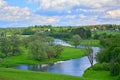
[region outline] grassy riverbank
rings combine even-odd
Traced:
[[[6,68],[0,68],[0,80],[117,80],[117,77],[112,77],[109,75],[109,71],[103,71],[99,70],[97,71],[90,69],[86,70],[86,71],[83,77],[70,76],[58,74],[53,73],[43,72],[28,71],[18,70],[14,69]],[[78,49],[71,47],[64,47],[64,51],[62,53],[60,57],[49,60],[41,61],[32,60],[28,58],[27,54],[28,54],[26,49],[25,52],[21,55],[17,56],[9,57],[3,59],[3,63],[2,61],[0,64],[1,67],[6,67],[22,64],[37,64],[50,63],[63,60],[67,60],[75,58],[79,58],[85,56],[86,54],[86,53],[85,49],[81,49],[77,48]]]
[[[83,77],[72,76],[59,74],[44,72],[27,71],[13,69],[7,68],[0,68],[0,80],[117,80],[117,77],[112,77],[110,76],[108,71],[98,71],[90,70],[90,69],[86,71]]]
[[[110,72],[108,71],[100,70],[96,71],[91,69],[88,70],[87,69],[84,75],[84,78],[88,78],[94,80],[117,80],[117,77],[110,76]]]
[[[105,64],[104,62],[104,66],[102,63],[97,63],[99,64],[96,64],[92,67],[86,70],[83,77],[86,78],[88,78],[94,80],[120,80],[116,78],[118,77],[116,76],[112,76],[110,75],[110,71],[106,68],[104,68]],[[106,63],[106,65],[107,65],[107,64]]]
[[[86,54],[86,53],[85,49],[78,49],[71,47],[64,47],[64,50],[60,56],[56,58],[50,59],[52,60],[39,61],[33,60],[28,58],[28,54],[27,50],[24,50],[24,53],[20,55],[16,56],[15,56],[4,58],[0,64],[1,67],[6,67],[13,66],[21,64],[37,64],[52,63],[58,61],[67,60],[75,58],[79,58],[85,56]]]
[[[29,71],[25,71],[12,69],[4,68],[0,68],[0,80],[87,80],[89,79],[84,79],[79,77],[71,76],[56,74],[49,73],[43,72],[39,72]]]
[[[86,53],[85,49],[79,49],[78,47],[78,49],[71,47],[64,47],[64,51],[62,53],[60,57],[49,60],[41,61],[32,60],[28,58],[27,54],[27,50],[21,55],[9,57],[3,59],[3,62],[0,63],[1,69],[0,67],[0,80],[90,80],[88,79],[84,79],[79,77],[71,76],[56,74],[44,72],[40,72],[28,71],[19,70],[7,68],[1,68],[3,67],[8,67],[21,64],[38,64],[47,63],[51,63],[57,61],[66,60],[75,58],[79,58],[84,56],[86,55],[85,51]]]

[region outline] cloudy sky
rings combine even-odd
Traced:
[[[50,24],[54,26],[69,25],[73,26],[84,25],[102,24],[120,24],[120,0],[0,0],[0,27],[22,27],[34,25],[46,25]]]

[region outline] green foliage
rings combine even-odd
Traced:
[[[86,45],[91,46],[95,46],[100,47],[101,45],[100,46],[100,41],[99,40],[89,39],[84,39],[83,41],[82,39],[81,45],[85,46]]]
[[[90,38],[91,37],[91,33],[90,29],[86,30],[84,28],[80,27],[80,28],[73,29],[72,32],[74,35],[76,34],[80,36],[82,38]]]
[[[120,74],[117,79],[118,80],[120,80]]]
[[[28,51],[29,53],[28,49],[27,49],[23,47],[22,48],[24,51],[24,53],[20,55],[8,57],[2,59],[2,62],[0,62],[0,67],[9,67],[21,64],[41,64],[52,63],[58,61],[68,60],[71,59],[78,58],[82,57],[86,55],[86,53],[85,49],[81,49],[70,47],[63,47],[63,49],[64,49],[59,57],[49,59],[40,61],[32,59],[29,58],[28,55],[29,54]]]
[[[60,56],[62,51],[63,51],[63,47],[60,45],[56,45],[53,47],[55,52],[55,57],[56,57]]]
[[[46,37],[46,36],[40,33],[38,34],[37,34],[33,36],[28,37],[28,42],[25,42],[26,45],[30,44],[29,45],[29,49],[28,47],[29,52],[29,56],[32,57],[32,58],[40,61],[40,60],[49,59],[60,56],[61,53],[63,49],[61,46],[55,45],[54,47],[53,43],[54,39],[50,37]]]
[[[116,76],[120,74],[120,64],[116,62],[117,63],[111,62],[110,72],[112,76]]]
[[[120,36],[118,35],[112,38],[109,38],[102,40],[101,41],[102,46],[103,45],[105,49],[104,49],[97,54],[97,60],[102,63],[102,62],[106,62],[110,64],[111,64],[110,67],[110,71],[112,76],[114,76],[119,75],[120,71],[119,69],[120,67],[119,68],[120,62]]]
[[[79,46],[81,42],[81,37],[78,35],[74,35],[72,38],[73,45],[77,48],[78,44]]]
[[[0,39],[0,48],[2,55],[1,53],[1,57],[4,57],[16,55],[21,53],[20,44],[21,43],[18,37],[16,36],[18,35],[12,35],[8,37],[6,36],[1,36]]]
[[[54,38],[50,37],[46,37],[45,40],[46,43],[47,41],[48,45],[52,46],[53,44]]]
[[[97,71],[90,68],[91,69],[87,69],[85,72],[83,77],[86,78],[88,78],[92,80],[117,80],[117,77],[115,76],[110,76],[110,72],[108,71],[101,70],[97,70]]]
[[[29,51],[29,56],[33,58],[34,59],[39,60],[43,60],[47,58],[46,48],[47,50],[46,44],[45,44],[38,40],[37,40],[35,41],[34,41],[30,43],[29,44],[29,49],[28,47]]]
[[[4,37],[5,38],[1,38],[0,41],[1,42],[0,47],[1,53],[2,51],[1,57],[5,57],[9,55],[10,49],[10,40],[9,42],[8,38]]]
[[[21,52],[21,51],[20,47],[21,43],[19,39],[16,35],[12,35],[8,38],[10,38],[10,43],[11,47],[10,45],[11,49],[10,48],[11,52],[11,55],[14,55],[22,53]]]
[[[109,63],[99,63],[95,64],[92,68],[93,70],[97,71],[101,70],[100,71],[102,70],[105,71],[109,71],[110,70],[110,66]]]
[[[94,34],[93,38],[96,39],[100,39],[101,40],[106,38],[110,38],[114,36],[111,34],[104,33],[98,34],[97,32],[95,33]]]
[[[53,31],[47,35],[55,38],[57,38],[65,40],[69,40],[71,38],[72,34],[71,32],[65,31],[67,32],[64,31],[60,32]]]
[[[23,30],[22,35],[32,35],[36,32],[31,29],[31,28],[27,28]]]

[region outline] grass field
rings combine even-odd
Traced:
[[[28,58],[28,55],[27,50],[23,50],[26,51],[22,54],[17,56],[13,56],[5,58],[3,60],[0,64],[1,67],[8,67],[17,65],[22,64],[39,64],[48,63],[52,63],[58,61],[67,60],[75,58],[79,58],[85,56],[86,54],[86,53],[85,49],[79,49],[81,48],[77,49],[72,47],[64,47],[64,50],[60,56],[56,58],[50,59],[52,60],[39,61],[33,60]]]
[[[99,40],[91,39],[85,39],[81,40],[81,41],[80,45],[83,46],[89,46],[100,47],[101,46],[99,42],[101,42]],[[70,41],[69,44],[73,45],[73,42]]]
[[[88,40],[82,40],[81,45],[84,45],[82,46],[86,45],[99,47],[101,46],[99,42],[99,40],[90,39]]]
[[[89,69],[88,71],[87,69],[84,75],[85,78],[87,78],[95,80],[117,80],[117,77],[110,76],[110,72],[108,71],[97,70],[97,71]]]
[[[101,34],[106,33],[107,35],[112,34],[110,35],[115,35],[119,34],[120,36],[120,32],[107,30],[103,30],[105,31],[97,31],[98,34]]]
[[[43,72],[39,72],[27,71],[18,70],[5,68],[0,68],[0,80],[87,80],[89,79],[85,79],[78,77],[63,75],[55,74]]]
[[[112,77],[109,75],[109,71],[101,71],[87,70],[84,75],[83,77],[69,76],[67,75],[57,74],[45,72],[42,72],[28,71],[19,70],[7,68],[0,68],[0,80],[117,80],[117,77]]]

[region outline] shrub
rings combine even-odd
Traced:
[[[116,76],[120,74],[120,64],[116,62],[117,63],[113,63],[111,66],[110,70],[111,76]]]
[[[108,71],[110,68],[108,63],[100,63],[102,64],[98,63],[100,64],[96,64],[91,68],[94,70],[103,70]]]
[[[120,74],[117,79],[118,80],[120,80]]]

